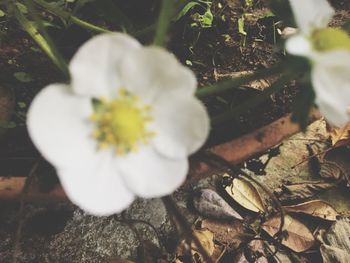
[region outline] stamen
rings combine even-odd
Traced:
[[[148,130],[146,125],[154,119],[150,116],[152,107],[149,105],[140,105],[140,101],[138,97],[124,89],[120,89],[118,93],[118,97],[110,102],[106,98],[102,98],[98,101],[99,105],[97,110],[90,116],[90,121],[95,123],[96,127],[91,136],[98,141],[98,149],[105,149],[109,147],[113,147],[117,155],[124,155],[130,152],[138,151],[140,144],[147,144],[151,137],[155,136],[155,132]]]

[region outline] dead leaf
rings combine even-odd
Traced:
[[[247,247],[249,248],[248,253],[244,253],[243,251],[237,255],[237,256],[234,261],[234,263],[251,263],[249,262],[258,263],[268,263],[268,259],[263,255],[265,254],[264,247],[264,242],[261,240],[252,240],[248,245]],[[246,254],[250,255],[249,260],[247,259]]]
[[[245,242],[253,237],[244,226],[242,222],[238,221],[235,221],[231,223],[217,221],[215,220],[206,219],[202,221],[201,227],[209,230],[214,233],[214,240],[229,247],[229,248],[234,249],[238,247],[242,242]]]
[[[216,192],[210,189],[202,189],[195,193],[193,202],[195,207],[198,212],[207,217],[210,217],[218,219],[237,219],[242,220],[243,218]]]
[[[330,183],[327,183],[323,181],[313,181],[315,182],[310,181],[312,182],[304,182],[292,184],[285,184],[276,190],[274,192],[277,197],[281,202],[285,202],[298,201],[313,197],[315,195],[323,191],[325,191],[334,187],[334,184]]]
[[[214,234],[210,231],[206,229],[202,229],[198,230],[193,230],[193,235],[197,237],[203,248],[207,253],[211,258],[215,250],[214,239]],[[192,239],[191,244],[189,250],[190,248],[190,254],[195,261],[192,262],[204,262],[203,257],[200,253],[194,241]],[[177,259],[178,257],[179,262],[182,262],[181,257],[188,255],[188,248],[186,245],[186,240],[182,240],[177,248],[176,253]]]
[[[288,212],[301,213],[316,217],[327,220],[334,221],[335,221],[337,217],[339,214],[338,213],[331,205],[324,201],[320,200],[313,200],[311,201],[291,206],[286,206],[284,207]]]
[[[319,240],[322,242],[320,249],[323,260],[324,263],[346,263],[350,262],[350,219],[339,219],[331,226],[324,237]]]
[[[299,221],[287,214],[284,218],[284,224],[283,229],[287,235],[282,240],[282,244],[296,252],[302,252],[307,250],[313,246],[315,240],[312,234],[308,228],[303,224]],[[278,232],[281,222],[281,216],[276,216],[265,222],[262,226],[262,229],[268,233],[272,238]]]
[[[231,184],[225,187],[225,191],[239,204],[245,208],[251,211],[256,212],[264,212],[265,210],[262,200],[258,192],[254,186],[248,181],[243,179],[235,178],[234,178]]]
[[[347,145],[350,143],[350,123],[349,123],[343,127],[339,128],[333,128],[330,133],[330,136],[333,147],[338,147],[342,146]]]

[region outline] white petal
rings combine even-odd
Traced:
[[[154,118],[154,122],[151,129],[155,131],[156,134],[152,141],[152,142],[159,153],[171,158],[184,158],[198,150],[205,142],[209,134],[210,127],[210,123],[208,115],[204,106],[199,100],[192,96],[184,96],[179,93],[168,93],[160,96],[154,103],[154,108],[152,115]]]
[[[326,27],[335,13],[334,9],[331,7],[327,0],[289,0],[296,22],[299,28],[303,34],[309,35],[313,30]]]
[[[287,52],[293,55],[300,56],[309,56],[312,51],[312,49],[310,41],[302,35],[298,34],[298,35],[293,36],[286,40],[286,48]]]
[[[316,102],[319,107],[321,112],[331,124],[341,127],[350,121],[349,109],[350,105],[350,52],[342,51],[335,51],[333,52],[326,52],[320,53],[318,57],[314,57],[314,65],[312,73],[312,81],[316,94]]]
[[[197,86],[197,82],[193,72],[179,63],[174,55],[163,49],[155,47],[145,47],[134,52],[125,57],[122,63],[121,76],[125,88],[133,93],[142,97],[143,101],[149,103],[153,101],[160,91],[167,92],[175,89],[181,91],[186,95],[193,94]]]
[[[182,159],[169,159],[160,155],[150,147],[144,146],[136,153],[131,153],[120,161],[119,166],[123,174],[123,178],[131,191],[137,195],[144,198],[150,198],[159,197],[173,193],[179,186],[181,186],[185,179],[188,171],[188,160],[184,158]]]
[[[104,97],[116,96],[118,88],[122,85],[120,81],[119,70],[121,59],[140,47],[140,44],[133,38],[125,34],[119,33],[108,33],[106,34],[101,34],[92,38],[79,48],[79,49],[72,59],[69,66],[71,74],[71,81],[74,92],[80,95],[99,97],[106,96]]]
[[[94,153],[96,148],[94,142],[91,138],[91,129],[88,117],[92,112],[91,101],[87,98],[82,98],[72,95],[67,86],[59,84],[53,84],[40,91],[31,104],[27,117],[27,125],[30,137],[43,156],[54,165],[60,167],[70,166],[75,163],[81,162],[91,157]]]
[[[81,165],[77,165],[70,168],[60,169],[58,171],[59,178],[67,195],[71,200],[74,203],[87,212],[94,215],[101,216],[106,216],[123,211],[125,209],[133,202],[134,196],[126,186],[118,171],[117,166],[118,163],[112,152],[107,150],[103,150],[94,156],[94,158]]]

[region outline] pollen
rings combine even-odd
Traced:
[[[350,51],[350,38],[347,33],[343,30],[335,28],[327,28],[323,29],[317,30],[312,34],[312,42],[315,49],[321,51],[328,51],[332,50],[339,49]]]
[[[124,155],[130,152],[136,152],[141,144],[147,144],[151,137],[155,136],[155,132],[148,129],[149,123],[153,121],[151,114],[153,108],[149,105],[142,105],[140,101],[139,97],[133,95],[124,89],[120,89],[118,96],[112,100],[110,100],[103,98],[94,101],[94,112],[89,119],[95,124],[95,128],[92,133],[93,138],[98,141],[98,149],[106,149],[110,147],[114,148],[117,155]]]

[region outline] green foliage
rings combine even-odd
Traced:
[[[4,17],[6,14],[3,10],[0,9],[0,17]]]
[[[29,74],[25,72],[15,72],[14,75],[15,78],[19,81],[23,83],[25,83],[32,82],[33,81],[33,77]]]

